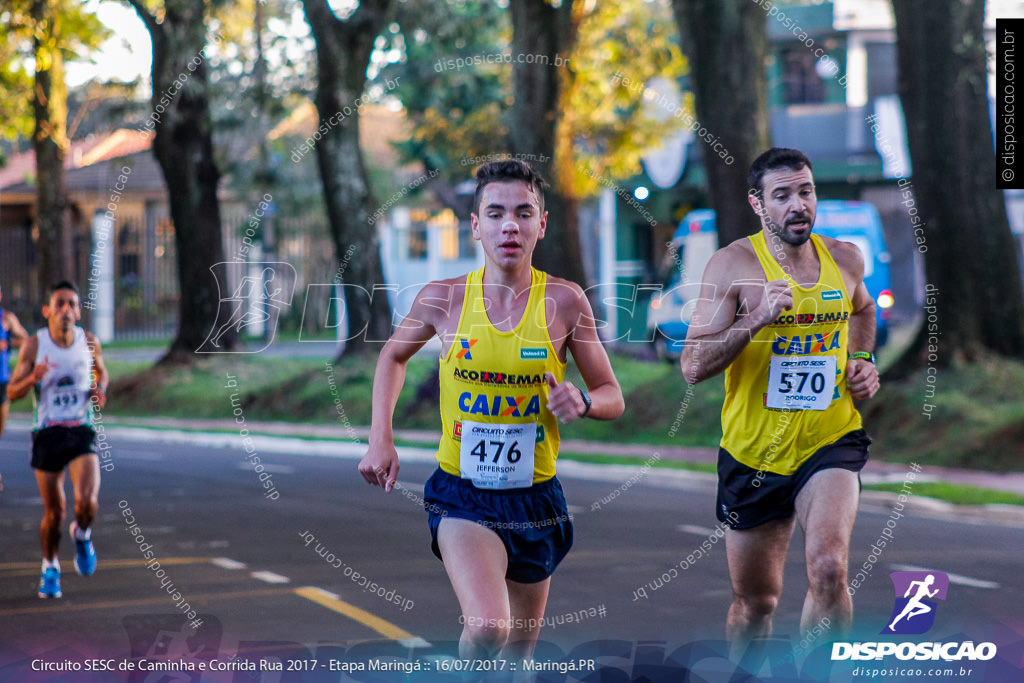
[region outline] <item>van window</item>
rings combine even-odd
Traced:
[[[864,262],[864,278],[867,278],[873,274],[874,270],[874,257],[872,253],[870,242],[864,236],[848,235],[835,236],[838,240],[852,243],[858,247],[862,254]]]
[[[686,283],[700,282],[708,262],[717,249],[717,233],[711,232],[696,232],[689,235],[686,242],[686,247],[683,258],[683,270],[681,276],[681,282]]]

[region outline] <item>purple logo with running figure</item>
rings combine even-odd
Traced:
[[[889,578],[893,581],[896,599],[889,625],[880,633],[885,634],[894,634],[915,635],[925,633],[933,627],[937,605],[936,600],[945,600],[949,585],[948,575],[938,571],[901,571],[891,573]]]

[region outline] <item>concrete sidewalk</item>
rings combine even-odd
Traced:
[[[561,450],[566,452],[651,458],[658,453],[662,459],[684,462],[713,464],[717,462],[718,448],[682,447],[664,445],[626,444],[568,439],[561,442]],[[941,481],[1015,493],[1024,496],[1024,472],[996,473],[974,470],[933,467],[922,461],[916,481]],[[278,422],[247,421],[246,425],[253,434],[353,441],[357,439],[366,442],[369,434],[369,427]],[[104,415],[104,424],[149,428],[194,431],[236,431],[238,426],[233,419],[192,419],[153,417],[119,417]],[[902,482],[911,467],[907,464],[886,462],[872,459],[866,466],[862,476],[865,483]],[[428,444],[438,443],[440,433],[432,430],[396,430],[395,435],[398,440]],[[31,421],[31,416],[26,413],[11,413],[11,421]]]

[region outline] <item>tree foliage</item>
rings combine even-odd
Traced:
[[[227,185],[237,196],[255,198],[269,191],[282,214],[303,213],[308,207],[310,195],[309,178],[296,177],[283,149],[266,138],[274,126],[308,102],[308,95],[315,87],[315,45],[298,0],[238,0],[225,6],[210,20],[210,30],[221,36],[219,50],[208,59],[210,88],[217,95],[210,100],[219,165],[225,176]]]
[[[48,70],[56,60],[60,63],[89,60],[89,56],[109,35],[109,30],[92,14],[86,12],[81,2],[74,0],[7,0],[0,9],[0,24],[5,27],[5,40],[0,41],[0,140],[15,143],[30,136],[34,125],[32,94],[36,64]],[[40,22],[34,17],[44,10],[54,17],[54,21],[47,20]]]
[[[673,19],[664,3],[596,3],[594,10],[583,17],[571,58],[571,75],[558,116],[564,128],[565,139],[571,144],[571,174],[559,178],[563,191],[579,198],[595,196],[602,187],[597,176],[623,180],[640,173],[643,153],[659,146],[665,137],[677,132],[684,126],[682,120],[669,111],[667,102],[658,102],[657,94],[645,86],[658,77],[677,83],[687,72],[687,62],[680,49]],[[683,103],[683,111],[692,111],[692,98],[686,97]]]
[[[68,203],[65,180],[64,162],[69,145],[67,133],[67,94],[64,67],[66,61],[77,59],[100,44],[107,32],[94,16],[86,13],[80,4],[71,0],[12,0],[5,8],[2,18],[9,27],[8,41],[0,51],[0,70],[6,74],[0,78],[0,100],[4,101],[0,129],[0,135],[12,141],[28,133],[27,124],[31,121],[32,146],[35,153],[36,225],[38,232],[36,270],[38,290],[44,291],[58,279],[73,277],[73,257],[67,215]]]
[[[218,94],[212,103],[215,125],[222,130],[245,129],[250,123],[263,117],[268,121],[280,120],[294,110],[315,87],[315,68],[314,43],[297,0],[239,0],[227,4],[210,19],[210,30],[221,37],[220,48],[209,60],[210,86]]]
[[[485,61],[501,58],[502,45],[507,45],[510,31],[507,14],[492,2],[478,1],[455,4],[430,0],[410,0],[397,6],[395,21],[383,36],[379,50],[384,60],[392,60],[380,70],[374,81],[380,87],[397,83],[388,93],[401,101],[406,115],[412,124],[412,137],[395,145],[404,161],[422,163],[426,170],[435,171],[442,182],[454,185],[466,180],[473,168],[463,161],[494,153],[496,141],[504,140],[508,132],[504,112],[510,100],[510,70],[504,64]]]
[[[440,171],[442,182],[431,186],[448,205],[456,204],[449,187],[466,180],[481,161],[512,152],[532,155],[531,162],[554,183],[549,198],[549,237],[562,248],[549,250],[554,270],[582,282],[580,258],[568,237],[559,233],[565,222],[575,225],[578,201],[596,195],[603,185],[639,173],[642,154],[683,125],[676,117],[651,116],[644,102],[650,96],[643,85],[657,76],[677,82],[686,69],[668,6],[663,2],[627,3],[572,2],[556,8],[538,0],[517,4],[506,12],[490,2],[443,3],[414,0],[400,5],[392,30],[385,35],[384,52],[395,56],[376,81],[398,80],[394,93],[401,101],[414,130],[410,140],[398,145],[402,158]],[[517,39],[511,20],[517,10],[525,12]],[[641,87],[623,85],[622,76]],[[539,40],[545,30],[551,40]]]
[[[414,130],[410,140],[396,145],[405,161],[422,162],[427,169],[440,169],[440,176],[456,183],[466,179],[473,166],[462,162],[508,151],[503,142],[508,136],[511,105],[514,100],[511,61],[509,13],[490,2],[441,3],[424,0],[412,0],[399,6],[394,29],[386,35],[385,49],[398,56],[374,81],[378,83],[398,79],[399,85],[392,92],[401,102]],[[678,131],[683,124],[677,120],[658,120],[644,110],[645,89],[624,86],[616,73],[643,84],[658,76],[676,81],[685,73],[686,61],[679,48],[672,17],[663,3],[595,3],[593,9],[580,15],[579,33],[572,52],[558,56],[568,60],[573,74],[556,117],[565,124],[566,136],[572,142],[573,164],[623,179],[639,173],[642,153],[659,144],[663,136]],[[565,188],[575,196],[592,197],[601,189],[594,178],[584,173],[572,173]],[[528,91],[519,96],[529,99],[534,94]]]

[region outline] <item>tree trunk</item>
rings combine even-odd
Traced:
[[[171,218],[174,224],[180,297],[178,333],[160,364],[191,362],[205,342],[216,324],[230,319],[232,312],[230,302],[222,302],[218,284],[227,288],[227,282],[217,187],[220,175],[214,159],[209,87],[205,55],[206,41],[205,2],[201,0],[165,0],[163,18],[159,23],[145,9],[141,0],[129,0],[147,25],[153,44],[152,84],[155,125],[154,152],[167,185]],[[230,350],[238,344],[236,330],[228,329],[218,340],[219,350]]]
[[[35,121],[33,142],[36,158],[36,214],[38,229],[37,271],[39,288],[42,298],[47,301],[50,287],[62,279],[72,280],[75,276],[72,254],[72,242],[67,219],[68,203],[64,165],[68,144],[66,128],[67,118],[67,96],[62,52],[54,46],[60,45],[60,8],[51,0],[35,0],[31,6],[32,18],[36,25],[34,33],[35,75],[32,103]]]
[[[695,97],[696,117],[700,127],[705,128],[710,136],[717,137],[729,154],[724,159],[711,151],[699,134],[694,143],[701,148],[712,207],[715,211],[719,245],[723,246],[760,230],[760,223],[746,201],[748,188],[746,178],[750,163],[770,146],[770,137],[765,66],[767,48],[766,11],[751,0],[673,0],[674,13],[681,32],[682,44],[690,62],[691,82]]]
[[[941,368],[956,359],[975,361],[986,351],[1017,358],[1024,357],[1024,302],[1015,245],[1006,216],[1003,192],[995,188],[995,162],[986,86],[986,50],[983,34],[984,0],[894,0],[900,91],[907,127],[908,145],[913,166],[912,193],[905,193],[906,210],[916,209],[915,227],[923,227],[926,279],[934,297],[934,320],[927,316],[914,342],[887,377],[899,378],[928,362]]]
[[[367,69],[374,44],[388,17],[391,0],[363,0],[348,19],[341,21],[335,16],[326,0],[304,0],[303,5],[316,42],[318,73],[316,96],[319,124],[314,139],[330,230],[338,260],[347,262],[346,274],[349,279],[344,290],[349,332],[344,355],[367,353],[389,337],[391,330],[391,308],[385,292],[378,234],[370,218],[376,210],[370,189],[363,155],[360,147],[358,106],[365,87]]]
[[[578,1],[566,0],[557,9],[544,0],[510,0],[513,29],[512,41],[514,97],[509,128],[511,153],[526,155],[526,160],[552,184],[546,198],[546,209],[549,215],[545,238],[535,253],[533,263],[537,268],[586,286],[578,226],[578,199],[565,190],[560,166],[572,165],[572,145],[558,144],[559,137],[567,132],[559,130],[559,109],[567,81],[571,76],[571,63],[558,66],[556,59],[568,59],[575,44],[578,25]],[[533,63],[518,62],[517,55],[546,55],[548,60],[533,56]]]

